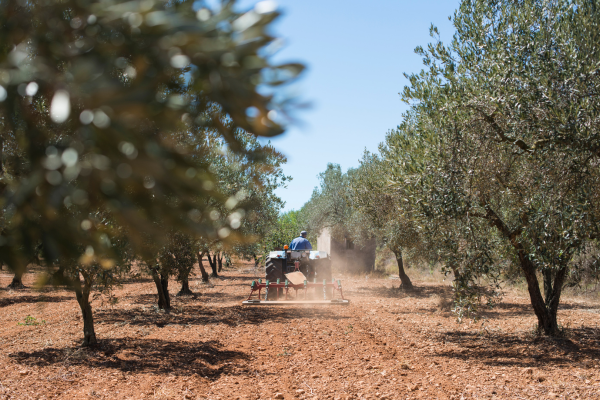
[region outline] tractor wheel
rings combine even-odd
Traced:
[[[283,264],[287,261],[284,259],[278,259],[266,258],[266,279],[275,284],[279,278],[280,282],[284,282],[286,278],[283,271]],[[275,290],[278,289],[270,289],[268,295],[267,300],[274,300],[277,298]],[[281,298],[283,293],[283,289],[281,289],[279,294]]]

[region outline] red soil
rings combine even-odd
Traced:
[[[565,301],[559,312],[560,323],[567,327],[565,338],[542,338],[531,334],[536,321],[525,297],[509,295],[480,322],[458,324],[440,299],[449,296],[449,286],[416,281],[415,292],[397,291],[398,280],[343,278],[344,294],[352,301],[349,306],[324,307],[320,306],[243,307],[240,302],[248,295],[252,272],[232,269],[205,285],[191,281],[196,297],[172,297],[173,312],[166,314],[155,309],[155,289],[151,281],[128,283],[114,293],[120,301],[112,306],[106,297],[95,298],[93,306],[99,345],[89,350],[78,346],[82,338],[82,320],[73,292],[0,289],[0,399],[266,399],[270,398],[393,399],[416,398],[430,399],[493,398],[503,399],[600,398],[599,358],[600,354],[599,305],[591,302]],[[28,315],[46,321],[39,325],[20,325]],[[0,286],[4,288],[10,283],[11,275],[1,272]],[[27,274],[24,284],[32,286],[36,276]],[[175,294],[180,287],[173,280],[170,290]]]

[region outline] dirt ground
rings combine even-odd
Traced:
[[[566,327],[564,339],[537,338],[532,332],[536,321],[525,297],[509,292],[499,306],[486,312],[481,322],[457,324],[443,298],[449,298],[449,284],[415,280],[416,290],[409,292],[398,291],[399,280],[341,276],[349,306],[321,306],[243,307],[240,302],[248,295],[253,271],[244,266],[228,270],[205,286],[195,279],[190,283],[196,297],[172,297],[173,312],[167,314],[157,311],[152,281],[132,282],[115,291],[118,301],[115,305],[105,297],[94,299],[93,306],[99,345],[91,349],[81,348],[82,320],[73,293],[60,290],[0,290],[0,399],[293,399],[456,399],[487,398],[510,399],[600,399],[600,329],[599,303],[567,298],[559,312],[560,324]],[[0,272],[0,287],[7,288],[11,275]],[[24,283],[31,287],[36,276],[27,274]],[[179,288],[174,280],[169,287],[174,294]]]

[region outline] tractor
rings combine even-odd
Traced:
[[[323,251],[301,250],[289,250],[286,245],[284,251],[271,251],[266,260],[265,283],[261,279],[252,282],[250,295],[242,304],[251,305],[313,304],[346,305],[350,302],[344,298],[340,280],[332,280],[331,261],[327,252]],[[295,295],[289,293],[290,288],[295,291]]]

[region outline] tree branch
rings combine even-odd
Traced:
[[[484,111],[474,106],[468,106],[478,111],[482,115],[484,120],[490,125],[498,137],[501,142],[507,142],[512,143],[520,148],[524,151],[529,152],[533,152],[532,148],[526,144],[523,140],[509,137],[505,135],[504,130],[499,126],[494,117],[495,117],[496,111],[494,111],[491,115],[487,115]]]
[[[516,249],[521,250],[522,248],[521,244],[516,241],[517,237],[522,233],[523,229],[522,227],[513,230],[512,231],[487,203],[483,205],[486,210],[486,218],[490,220],[493,226],[495,226],[505,237],[509,239],[511,243]]]

